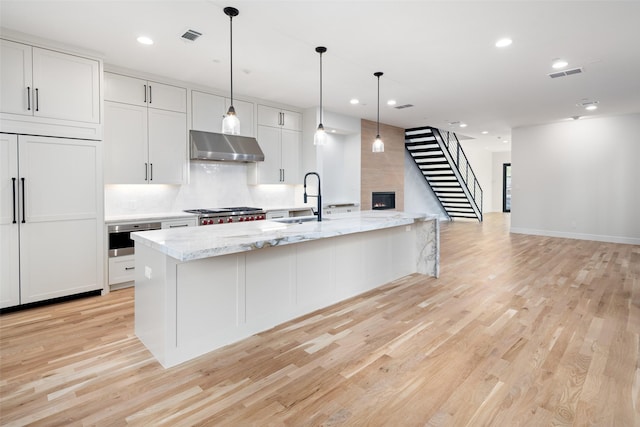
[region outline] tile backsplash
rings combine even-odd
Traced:
[[[190,183],[186,185],[157,185],[151,184],[129,185],[105,185],[105,216],[173,212],[196,208],[215,208],[235,206],[250,206],[266,208],[302,206],[302,185],[247,185],[247,165],[244,164],[190,161]]]

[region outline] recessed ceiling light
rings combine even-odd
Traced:
[[[481,133],[485,135],[488,134],[488,131],[482,131]]]
[[[396,100],[388,100],[387,103],[387,105],[392,106],[396,105],[397,101],[396,103]]]
[[[506,144],[510,141],[507,140],[504,140],[503,143]]]
[[[461,123],[460,122],[459,127],[463,128],[467,127],[467,124],[465,123]]]
[[[599,107],[597,106],[598,105],[593,104],[585,106],[585,110],[592,111],[597,109]]]
[[[568,67],[568,62],[562,59],[556,58],[558,59],[554,59],[552,63],[552,68],[557,69],[561,69],[566,67],[567,65]]]
[[[359,104],[359,100],[355,98],[354,98],[350,100],[350,104],[355,105]]]
[[[495,46],[500,48],[505,47],[506,47],[512,44],[512,39],[508,38],[501,38],[503,39],[499,39],[496,43]]]
[[[137,39],[137,41],[141,44],[147,45],[151,45],[154,43],[152,39],[146,36],[139,36]]]
[[[336,131],[337,130],[333,129],[332,128],[331,133],[336,133]]]

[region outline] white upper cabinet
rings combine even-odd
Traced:
[[[257,140],[265,156],[264,162],[259,162],[248,168],[248,182],[252,184],[300,184],[302,180],[300,174],[301,138],[301,131],[302,114],[263,105],[258,105],[258,133]]]
[[[183,184],[187,182],[188,153],[187,142],[186,89],[160,83],[112,73],[105,73],[105,128],[104,132],[105,184],[138,184],[142,183],[171,184]]]
[[[192,129],[196,130],[220,133],[222,125],[222,120],[230,105],[230,99],[224,97],[195,90],[193,90],[191,99],[192,107]],[[254,103],[238,100],[234,100],[234,106],[237,116],[240,121],[240,135],[252,137],[255,135],[254,128]]]
[[[2,39],[1,43],[0,56],[0,112],[2,116],[2,130],[6,132],[23,133],[45,133],[54,136],[68,136],[91,139],[100,139],[101,100],[100,95],[101,63],[97,60],[28,45]]]
[[[186,113],[186,89],[184,88],[157,82],[111,73],[105,73],[104,77],[105,83],[105,100],[166,110]]]
[[[292,130],[301,131],[302,129],[302,114],[282,109],[263,105],[258,105],[258,124],[266,126],[279,127]]]

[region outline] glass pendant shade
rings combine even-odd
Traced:
[[[314,135],[314,145],[325,145],[327,141],[327,135],[322,124],[319,124],[317,129]]]
[[[221,132],[224,134],[239,135],[240,133],[240,122],[235,112],[236,111],[231,105],[227,113],[224,117],[222,123],[222,128]]]
[[[381,138],[380,135],[377,135],[375,140],[372,146],[372,152],[377,153],[384,152],[384,143]]]

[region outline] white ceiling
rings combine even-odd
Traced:
[[[64,1],[0,0],[0,23],[2,27],[99,53],[105,63],[225,90],[229,84],[229,20],[222,10],[226,5],[238,8],[241,14],[234,19],[234,88],[237,98],[243,94],[303,108],[319,105],[319,58],[314,47],[322,45],[329,49],[323,57],[323,102],[326,110],[376,120],[377,83],[373,73],[381,70],[381,122],[407,128],[426,125],[453,129],[475,140],[466,143],[496,151],[509,149],[510,128],[552,122],[579,115],[595,116],[640,112],[640,1],[440,1],[265,1],[212,0]],[[548,78],[553,58],[565,58],[571,67],[584,67],[584,74],[554,79]],[[599,110],[590,113],[575,105],[585,99],[599,101]],[[194,43],[181,40],[180,35],[189,28],[204,34]],[[504,35],[513,39],[513,45],[499,50],[493,44]],[[134,40],[144,33],[155,40],[154,46],[142,46]],[[399,110],[384,104],[390,98],[415,107]],[[448,125],[455,120],[469,124],[464,130]],[[355,96],[362,104],[353,106],[348,101]]]

